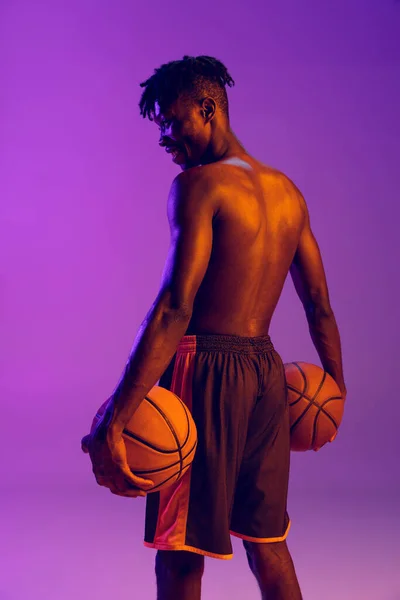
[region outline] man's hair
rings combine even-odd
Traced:
[[[172,61],[156,68],[153,75],[139,85],[144,88],[139,104],[140,114],[144,117],[153,120],[156,101],[164,112],[172,103],[180,97],[196,102],[206,95],[213,97],[224,114],[229,118],[228,100],[225,85],[232,87],[235,83],[224,64],[215,58],[208,56],[200,56],[194,57],[185,55],[182,60]]]

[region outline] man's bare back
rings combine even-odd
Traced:
[[[182,507],[194,507],[190,501],[158,502],[156,511],[150,507],[147,534],[154,541],[158,522],[162,522],[175,541],[171,549],[160,536],[156,564],[158,599],[200,600],[204,555],[226,558],[229,549],[232,496],[226,497],[229,480],[239,491],[238,528],[231,530],[242,534],[250,567],[257,580],[262,596],[282,600],[301,600],[301,593],[286,541],[285,498],[289,464],[289,426],[283,363],[266,334],[289,271],[307,318],[311,337],[325,370],[336,380],[344,397],[346,392],[343,374],[339,333],[330,302],[320,250],[310,227],[307,205],[298,189],[285,175],[253,159],[231,130],[226,86],[234,83],[225,65],[212,56],[188,57],[162,65],[141,86],[145,88],[139,104],[141,115],[155,122],[160,132],[159,145],[183,171],[173,180],[168,201],[171,242],[158,295],[139,329],[126,368],[112,397],[110,418],[81,444],[85,452],[90,444],[94,473],[99,482],[120,495],[140,496],[152,483],[130,472],[121,433],[146,395],[157,382],[169,386],[185,400],[186,394],[197,420],[199,439],[197,450],[198,484],[178,487],[198,500],[198,513],[190,520],[198,535],[186,540],[187,517],[177,518],[177,529],[170,528],[168,519],[158,518],[158,509],[168,506],[172,515],[179,515]],[[255,459],[254,447],[249,450],[252,460],[236,461],[233,446],[246,446],[255,441],[260,453]],[[252,491],[260,512],[254,532],[252,523],[242,524],[256,512],[249,499]],[[242,465],[245,471],[242,496],[235,468]],[[201,541],[205,532],[212,535],[217,548]],[[222,481],[221,493],[210,494],[216,480]],[[256,367],[247,357],[247,349],[258,355]],[[276,423],[268,440],[266,423]],[[266,412],[253,414],[254,401]],[[258,475],[269,490],[261,494]],[[280,510],[280,517],[271,510],[272,504]],[[275,371],[269,384],[270,369],[275,365]],[[250,421],[256,425],[248,436]],[[189,480],[195,479],[195,464]],[[218,512],[221,498],[224,512]],[[220,451],[223,440],[230,442]],[[276,446],[271,450],[270,439]]]
[[[244,336],[258,336],[267,335],[272,317],[295,254],[304,220],[304,212],[298,190],[285,175],[257,161],[248,155],[244,155],[239,158],[232,158],[198,168],[196,177],[203,177],[211,190],[210,201],[214,203],[213,237],[211,258],[205,276],[197,293],[187,334],[214,333]]]

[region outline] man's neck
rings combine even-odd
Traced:
[[[216,141],[214,143],[210,149],[208,154],[202,164],[209,164],[233,157],[235,157],[246,154],[246,150],[239,141],[234,133],[229,129],[226,136],[222,137]]]

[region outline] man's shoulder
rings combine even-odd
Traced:
[[[234,165],[231,162],[221,161],[209,164],[193,167],[182,172],[177,175],[172,184],[173,188],[181,190],[187,193],[192,192],[210,196],[214,192],[221,191],[228,187],[235,186],[237,178],[233,175],[232,166],[241,167],[239,163]],[[250,170],[257,170],[259,175],[267,187],[273,187],[277,192],[280,187],[282,193],[293,197],[302,198],[301,192],[289,176],[279,169],[270,166],[255,160],[253,164],[249,163]],[[244,166],[240,171],[245,171]],[[254,163],[257,163],[255,169]]]
[[[285,187],[290,188],[294,188],[296,187],[290,177],[285,173],[281,170],[275,167],[269,165],[263,164],[262,167],[263,173],[274,183],[279,184]]]
[[[218,196],[215,183],[209,169],[201,167],[193,167],[193,168],[183,171],[176,176],[172,183],[168,201],[168,212],[172,214],[178,212],[182,212],[188,215],[192,213],[196,215],[201,207],[205,214],[214,215],[218,209]]]
[[[291,178],[284,172],[274,168],[268,167],[266,172],[268,177],[270,177],[270,180],[276,189],[280,189],[282,193],[285,197],[289,197],[298,202],[304,202],[304,199],[299,189]]]
[[[178,174],[173,181],[171,190],[173,193],[177,193],[185,197],[199,198],[200,197],[206,200],[207,198],[211,201],[214,194],[220,181],[220,180],[216,175],[215,169],[209,168],[213,165],[205,165],[188,169]]]

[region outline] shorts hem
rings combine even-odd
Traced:
[[[242,539],[246,541],[254,542],[259,543],[270,543],[284,541],[286,538],[289,532],[291,524],[291,521],[289,520],[285,533],[281,537],[267,538],[261,538],[248,536],[237,532],[230,531],[231,535]]]
[[[155,549],[160,550],[166,550],[175,551],[184,550],[188,551],[208,557],[220,559],[225,560],[229,560],[233,558],[233,553],[228,555],[214,553],[203,550],[202,549],[186,545],[174,545],[162,544],[155,542],[156,543],[151,543],[144,541],[144,546]]]

